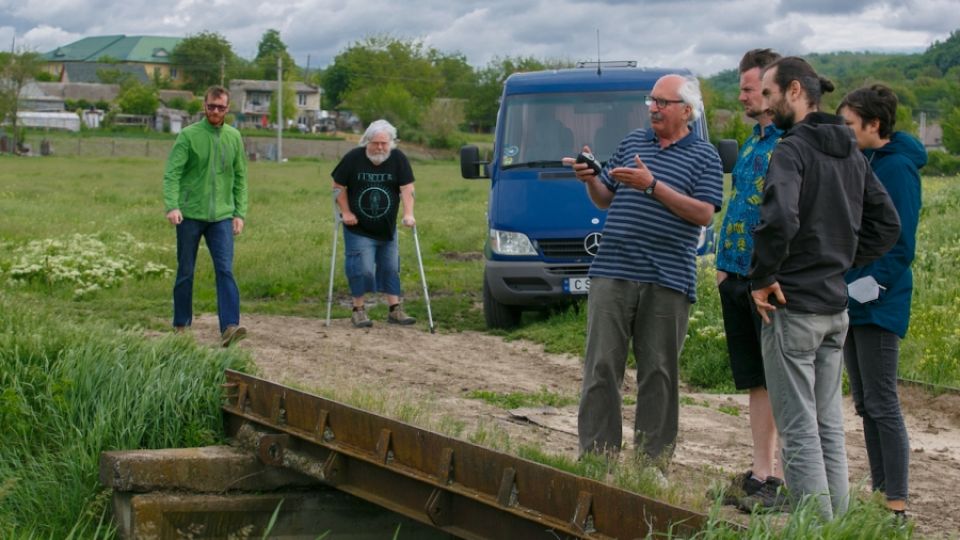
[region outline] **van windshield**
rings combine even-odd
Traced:
[[[607,92],[528,94],[508,96],[504,102],[504,125],[502,150],[500,158],[502,167],[544,167],[561,166],[561,157],[577,155],[584,144],[589,145],[595,156],[602,162],[609,160],[624,137],[633,129],[649,127],[649,112],[643,101],[648,92],[634,91],[605,91]]]

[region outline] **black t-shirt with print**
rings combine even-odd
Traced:
[[[393,149],[386,161],[376,166],[367,158],[365,147],[358,147],[347,152],[332,172],[332,176],[335,182],[346,187],[350,210],[355,214],[358,220],[357,225],[347,227],[351,232],[380,240],[391,240],[394,236],[400,200],[400,187],[414,182],[412,169],[406,156],[399,149]]]

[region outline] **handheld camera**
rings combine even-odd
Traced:
[[[602,167],[599,161],[595,157],[592,153],[588,152],[581,152],[576,159],[576,163],[586,163],[591,168],[595,175],[599,175],[601,171]]]

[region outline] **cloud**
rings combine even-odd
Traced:
[[[402,39],[416,39],[445,53],[462,53],[474,66],[482,66],[499,56],[531,56],[551,60],[591,60],[597,57],[597,29],[600,34],[599,53],[604,60],[634,60],[653,67],[685,66],[703,76],[734,67],[746,49],[769,46],[789,55],[832,50],[921,50],[937,39],[945,39],[960,23],[956,0],[747,0],[727,1],[705,0],[460,0],[411,0],[407,2],[375,2],[355,0],[299,0],[263,2],[259,0],[176,0],[166,3],[143,0],[46,0],[42,1],[0,0],[0,19],[9,37],[11,27],[19,39],[28,37],[43,52],[83,37],[109,34],[186,36],[205,31],[218,32],[229,40],[238,55],[252,60],[264,31],[276,28],[296,61],[303,67],[309,54],[311,68],[324,67],[350,45],[373,35],[386,34]]]

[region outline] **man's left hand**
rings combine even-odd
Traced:
[[[653,175],[642,161],[639,156],[635,156],[635,161],[636,167],[619,167],[615,168],[610,171],[610,176],[622,184],[635,189],[643,190],[650,186],[653,181]]]
[[[782,290],[778,282],[774,282],[765,288],[751,291],[751,295],[757,308],[757,310],[765,324],[770,324],[770,319],[768,313],[775,311],[778,308],[769,302],[769,298],[772,294],[780,305],[786,305],[786,300]]]
[[[238,217],[234,217],[232,221],[232,227],[234,235],[239,235],[242,233],[244,226],[244,220]]]

